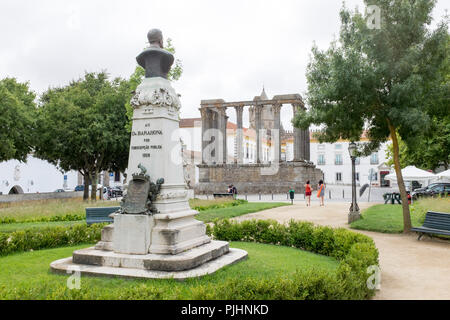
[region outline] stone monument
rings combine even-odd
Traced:
[[[134,109],[127,177],[131,177],[120,210],[112,214],[115,223],[102,229],[102,240],[93,248],[74,251],[73,257],[56,261],[51,264],[52,271],[66,272],[74,269],[87,274],[147,278],[172,278],[181,279],[209,274],[225,266],[243,259],[247,257],[247,252],[237,249],[230,249],[228,243],[223,241],[212,241],[206,234],[206,225],[194,217],[199,213],[189,207],[188,192],[184,177],[179,130],[179,112],[181,104],[178,96],[167,78],[174,59],[171,53],[163,49],[163,38],[160,30],[154,29],[147,34],[150,46],[137,57],[137,63],[145,69],[145,78],[137,88],[130,104]]]

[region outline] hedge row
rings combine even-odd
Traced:
[[[233,201],[221,203],[219,204],[215,204],[203,206],[196,206],[192,207],[193,210],[202,211],[210,210],[214,209],[218,209],[230,207],[237,206],[248,203],[248,201],[239,199]]]
[[[90,226],[84,225],[76,225],[68,227],[50,227],[38,229],[31,229],[13,232],[14,233],[0,233],[0,256],[7,255],[13,253],[48,248],[52,248],[75,245],[82,243],[93,243],[98,242],[101,238],[101,231],[105,224],[94,224]]]
[[[86,217],[85,214],[65,214],[67,215],[45,216],[36,218],[22,219],[18,220],[14,218],[8,217],[6,217],[0,218],[0,224],[24,223],[30,223],[51,222],[72,221],[80,221],[85,220]]]
[[[372,239],[364,235],[341,228],[337,229],[323,226],[316,226],[308,222],[298,222],[292,221],[287,225],[280,224],[275,221],[262,220],[258,221],[254,220],[239,223],[226,220],[216,221],[208,231],[215,239],[229,241],[241,241],[265,243],[285,246],[289,246],[335,258],[340,262],[337,272],[333,275],[326,272],[316,272],[312,273],[300,271],[291,279],[280,279],[276,281],[248,279],[248,281],[229,283],[215,287],[212,293],[207,291],[195,298],[211,298],[215,296],[226,299],[236,296],[240,299],[249,299],[244,292],[250,292],[261,298],[281,299],[367,299],[374,295],[374,290],[368,288],[367,283],[368,278],[367,267],[378,264],[378,251]]]

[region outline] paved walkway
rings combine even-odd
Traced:
[[[379,251],[381,272],[381,290],[377,292],[375,299],[450,299],[450,241],[447,241],[425,237],[418,241],[416,235],[388,234],[353,230],[370,236],[374,240]],[[283,223],[291,219],[309,221],[322,225],[348,228],[347,221],[348,203],[326,203],[324,207],[319,207],[318,203],[312,203],[312,207],[308,207],[304,204],[297,204],[293,206],[276,208],[235,218],[239,221],[250,219],[273,219]],[[373,204],[360,203],[361,210]]]

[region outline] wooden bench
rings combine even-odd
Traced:
[[[109,217],[110,214],[115,212],[119,210],[121,208],[119,207],[97,207],[93,208],[86,208],[86,219],[87,225],[90,225],[96,223],[112,223],[113,219]]]
[[[231,193],[215,193],[213,194],[214,198],[233,198],[233,194]]]
[[[417,232],[419,235],[418,240],[420,240],[423,235],[426,234],[431,237],[433,234],[438,235],[443,235],[450,236],[450,214],[445,213],[433,212],[428,211],[426,215],[424,223],[422,227],[416,228],[412,228],[411,231]]]

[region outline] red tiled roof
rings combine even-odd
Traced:
[[[183,118],[185,119],[180,119],[179,126],[181,128],[191,128],[195,127],[196,122],[197,123],[201,126],[202,119],[200,118]]]

